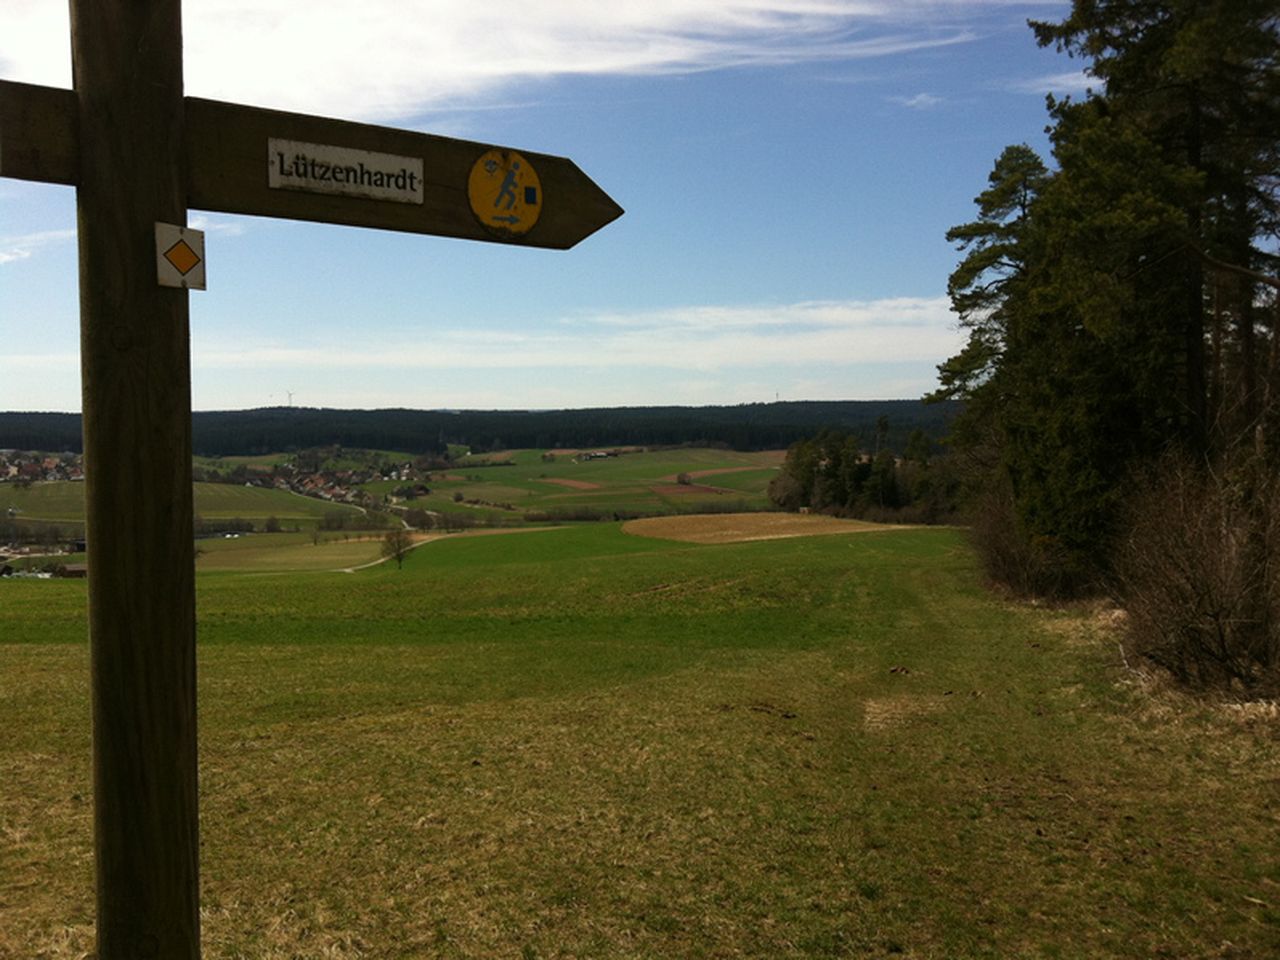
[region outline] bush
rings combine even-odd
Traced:
[[[244,518],[237,518],[213,520],[206,520],[197,515],[194,519],[194,532],[197,537],[204,536],[215,536],[228,533],[252,533],[256,529],[253,520]]]
[[[434,525],[432,515],[426,511],[418,508],[411,508],[404,513],[404,520],[412,527],[416,529],[423,530],[431,529]]]
[[[473,516],[465,514],[449,513],[444,513],[436,516],[436,526],[448,532],[455,532],[478,526],[477,519]]]
[[[1224,688],[1255,695],[1280,693],[1280,480],[1248,463],[1237,469],[1211,472],[1169,457],[1147,481],[1131,509],[1128,536],[1123,540],[1116,565],[1116,597],[1129,614],[1130,648],[1190,686]]]
[[[713,514],[731,514],[757,512],[761,512],[764,508],[743,499],[727,500],[706,501],[679,506],[676,512],[680,514],[700,515]]]
[[[968,535],[989,580],[1021,597],[1072,598],[1092,592],[1097,588],[1092,574],[1074,563],[1071,554],[1051,536],[1037,536],[1030,533],[1020,519],[1012,490],[1007,479],[992,477],[986,489],[976,495],[971,507]]]
[[[346,512],[338,510],[330,510],[325,513],[318,523],[319,529],[326,531],[340,531],[349,527],[355,518]]]

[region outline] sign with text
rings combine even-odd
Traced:
[[[568,249],[622,215],[623,209],[570,159],[423,133],[189,97],[184,102],[187,207],[215,212],[283,218],[554,249]],[[75,92],[0,80],[0,176],[76,185],[79,179],[78,106]]]
[[[424,204],[423,162],[421,158],[400,156],[363,150],[273,138],[269,138],[267,152],[268,184],[271,188],[340,195],[411,204]]]

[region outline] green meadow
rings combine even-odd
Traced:
[[[321,535],[301,533],[282,533],[267,535],[249,535],[232,538],[211,538],[198,541],[196,547],[196,569],[198,574],[221,572],[248,573],[274,573],[312,571],[340,571],[376,562],[381,558],[382,539],[375,533],[354,535],[327,533]]]
[[[356,516],[361,512],[351,505],[334,503],[281,490],[223,484],[196,483],[194,494],[194,507],[196,515],[207,520],[223,520],[237,518],[263,518],[274,516],[284,524],[312,524],[328,514],[334,512]]]
[[[613,523],[485,536],[456,535],[421,544],[404,561],[349,573],[296,569],[308,552],[351,551],[356,543],[265,538],[296,558],[236,557],[234,544],[201,557],[198,578],[203,935],[206,958],[759,958],[1266,957],[1280,952],[1280,741],[1274,709],[1192,701],[1129,669],[1104,612],[1014,606],[986,593],[960,533],[945,529],[904,529],[704,546],[630,535]],[[93,900],[88,669],[83,581],[9,581],[0,587],[0,958],[84,958],[92,949]]]
[[[683,448],[667,450],[625,452],[618,456],[592,460],[575,458],[573,451],[518,450],[460,458],[452,468],[437,474],[430,484],[432,492],[410,505],[439,512],[466,512],[489,523],[520,523],[526,514],[548,514],[583,509],[602,515],[663,514],[713,509],[764,509],[768,505],[767,488],[785,454],[780,451],[749,453],[715,449]],[[689,474],[689,484],[677,483],[680,474]],[[454,495],[461,495],[463,503],[456,503]]]
[[[37,482],[25,487],[10,483],[0,484],[0,512],[26,519],[83,523],[85,512],[83,483],[68,481]]]
[[[229,484],[194,483],[194,507],[196,515],[206,520],[225,520],[239,518],[264,520],[273,515],[285,525],[313,526],[330,512],[359,515],[357,507],[302,496],[286,491]],[[11,484],[0,485],[0,513],[12,509],[20,519],[84,523],[84,483],[67,481],[36,482],[26,488]]]

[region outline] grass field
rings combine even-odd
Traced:
[[[1274,709],[1190,702],[1124,669],[1106,620],[1091,612],[1014,607],[986,594],[957,532],[943,529],[884,530],[706,545],[625,533],[614,523],[511,536],[453,537],[421,546],[405,561],[351,573],[212,573],[198,576],[204,938],[206,958],[756,958],[1271,957],[1280,949],[1280,723]],[[93,904],[84,582],[0,580],[0,959],[84,958],[91,949]]]
[[[317,538],[307,534],[285,534],[243,536],[233,539],[209,539],[198,542],[196,568],[199,573],[227,572],[240,573],[268,573],[314,571],[338,571],[363,565],[377,560],[381,554],[382,539],[374,535],[352,537],[330,534]]]
[[[263,519],[272,516],[289,525],[313,526],[328,513],[335,511],[354,515],[360,513],[356,507],[306,497],[280,490],[224,484],[196,483],[194,487],[194,507],[196,515],[207,520],[224,520],[236,518]],[[84,523],[84,483],[68,481],[34,483],[25,489],[13,484],[0,484],[0,512],[13,508],[21,519]]]
[[[545,451],[531,450],[506,451],[462,460],[444,476],[431,482],[432,494],[415,501],[415,506],[442,512],[466,510],[491,522],[518,522],[525,513],[587,508],[602,513],[664,513],[683,512],[713,504],[762,510],[767,504],[766,490],[784,456],[782,451],[747,453],[724,450],[685,448],[628,453],[613,458],[577,461],[573,451],[551,451],[551,459],[542,459]],[[680,473],[696,474],[710,472],[687,487],[675,482]],[[455,492],[480,504],[460,507],[453,500]],[[477,462],[505,461],[512,461],[510,466],[476,466]],[[499,504],[512,509],[493,508],[487,504]]]
[[[353,516],[360,514],[359,509],[351,505],[335,503],[308,497],[281,490],[223,484],[197,483],[195,487],[195,513],[206,520],[221,520],[237,518],[263,518],[274,516],[284,524],[312,525],[327,514],[335,512]]]
[[[80,482],[64,481],[38,482],[24,488],[12,483],[0,484],[0,513],[13,511],[13,515],[25,519],[70,522],[84,522],[84,484]]]

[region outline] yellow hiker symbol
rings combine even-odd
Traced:
[[[528,232],[538,221],[543,202],[542,189],[537,173],[527,159],[513,150],[493,149],[483,154],[472,167],[468,181],[468,196],[472,212],[488,230],[500,236],[520,236]]]

